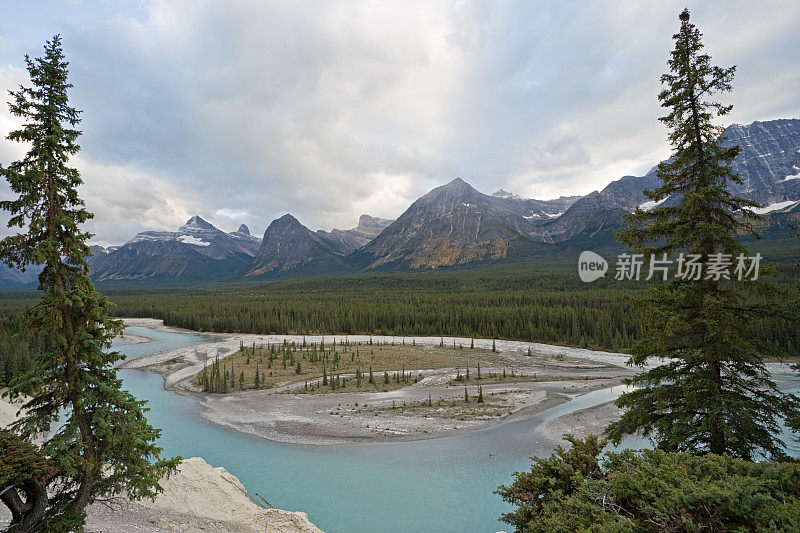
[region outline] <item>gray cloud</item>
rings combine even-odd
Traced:
[[[426,190],[460,175],[487,193],[499,188],[538,198],[590,192],[625,174],[642,173],[668,153],[656,97],[682,3],[448,2],[295,2],[155,0],[114,4],[79,3],[68,9],[10,8],[0,25],[0,89],[20,80],[23,53],[38,54],[44,39],[54,32],[62,32],[74,82],[73,103],[85,110],[83,149],[76,163],[84,174],[86,203],[97,215],[91,226],[99,242],[121,242],[143,228],[174,228],[195,212],[230,231],[243,222],[259,233],[275,217],[290,211],[311,228],[352,227],[361,212],[394,218]],[[800,48],[800,11],[795,2],[739,2],[698,2],[692,13],[717,64],[739,64],[733,96],[735,122],[800,115],[796,50]],[[0,142],[0,157],[5,162],[19,150]],[[14,122],[0,112],[0,133],[6,133]]]

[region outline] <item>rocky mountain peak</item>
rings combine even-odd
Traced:
[[[265,233],[271,233],[281,231],[288,229],[297,228],[305,228],[293,215],[287,213],[279,218],[272,221],[268,227]]]
[[[501,188],[493,193],[492,192],[492,196],[500,198],[509,199],[523,199],[520,196],[513,193],[508,192]]]
[[[389,225],[393,221],[389,220],[371,216],[366,214],[362,214],[359,218],[357,229],[365,230],[368,229],[382,229]]]
[[[239,233],[247,235],[250,235],[250,232],[248,226],[244,224],[241,224],[236,232]]]
[[[186,231],[188,232],[202,230],[216,230],[217,228],[199,216],[194,214],[178,231]]]
[[[471,185],[459,177],[457,177],[450,182],[440,188],[440,189],[455,192],[469,192],[476,191]]]

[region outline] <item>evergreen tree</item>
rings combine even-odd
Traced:
[[[201,378],[201,384],[204,392],[207,392],[209,387],[208,378],[208,373],[207,364],[204,368]]]
[[[469,399],[468,392],[466,384],[464,390],[465,391],[464,398],[466,403],[469,403]]]
[[[765,367],[763,355],[764,345],[757,340],[752,327],[762,318],[782,311],[794,313],[783,302],[785,296],[762,281],[727,279],[704,274],[699,280],[679,276],[651,288],[639,303],[646,309],[648,320],[646,332],[633,348],[632,363],[645,366],[648,356],[669,358],[662,365],[642,373],[630,381],[638,388],[618,398],[617,405],[627,410],[619,421],[609,427],[608,433],[617,443],[626,435],[639,432],[654,439],[660,448],[670,451],[723,454],[749,459],[763,451],[775,458],[783,455],[783,445],[778,438],[780,416],[800,422],[800,398],[780,393]],[[628,227],[618,233],[619,239],[639,253],[660,258],[673,254],[695,254],[707,262],[719,254],[736,262],[738,254],[748,255],[736,235],[752,233],[755,203],[732,195],[728,185],[742,183],[729,166],[740,149],[720,142],[722,128],[711,123],[715,116],[726,116],[732,108],[712,101],[714,93],[729,92],[735,68],[712,67],[709,56],[702,52],[701,32],[690,22],[689,10],[684,10],[669,63],[670,72],[662,76],[661,105],[670,111],[660,120],[670,128],[669,138],[674,150],[671,158],[657,167],[662,186],[645,194],[656,202],[672,196],[677,202],[630,214]]]
[[[477,403],[484,403],[484,399],[482,393],[482,386],[479,386],[479,394],[477,399]]]
[[[300,374],[302,373],[302,369],[300,361],[298,361],[295,369],[295,373],[299,375]]]
[[[44,297],[27,312],[28,328],[53,341],[37,355],[36,368],[13,380],[8,394],[13,398],[28,396],[23,417],[12,426],[15,433],[28,440],[51,429],[51,424],[63,416],[54,433],[48,435],[40,447],[57,469],[59,482],[47,504],[46,514],[36,517],[35,529],[82,530],[86,506],[102,495],[126,492],[131,498],[152,497],[160,490],[159,479],[176,468],[178,459],[161,460],[159,447],[153,444],[161,431],[151,427],[145,418],[146,405],[124,390],[113,364],[123,358],[118,352],[106,352],[113,338],[123,331],[123,322],[109,318],[109,301],[96,291],[88,276],[89,234],[79,227],[91,217],[77,191],[82,182],[79,172],[67,164],[78,151],[80,112],[68,104],[68,70],[58,35],[45,44],[44,57],[26,61],[32,85],[11,93],[10,112],[24,121],[23,127],[10,133],[7,139],[31,145],[23,159],[0,169],[17,199],[0,202],[0,208],[11,212],[9,227],[25,228],[23,232],[0,240],[0,256],[7,265],[24,269],[30,265],[44,265],[38,281]],[[7,495],[18,491],[12,486]],[[17,516],[20,525],[27,520]]]
[[[375,383],[373,373],[372,366],[370,366],[369,374],[369,378],[368,380],[370,384],[374,384]]]

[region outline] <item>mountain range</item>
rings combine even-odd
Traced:
[[[525,199],[502,189],[490,195],[480,192],[459,177],[434,189],[412,203],[395,221],[362,215],[354,229],[313,232],[289,213],[271,222],[262,238],[251,235],[246,225],[228,234],[196,215],[175,232],[149,231],[139,233],[121,247],[92,247],[91,272],[95,281],[185,280],[250,280],[376,271],[402,271],[444,268],[536,258],[538,254],[614,242],[613,231],[625,224],[623,216],[641,206],[646,209],[653,205],[642,191],[659,186],[655,167],[643,176],[625,176],[586,196],[566,196],[551,200]],[[800,119],[784,119],[730,126],[723,133],[723,143],[740,145],[741,152],[732,165],[742,181],[730,187],[735,193],[760,203],[768,219],[761,225],[767,238],[787,238],[800,215]],[[31,283],[36,275],[0,268],[0,286],[18,286]]]

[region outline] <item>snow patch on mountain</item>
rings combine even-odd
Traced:
[[[656,202],[657,201],[650,200],[639,205],[639,208],[643,210],[643,211],[647,211],[656,207],[665,201],[666,201],[667,198],[663,198],[663,199]]]
[[[211,243],[202,240],[194,236],[190,235],[182,235],[177,238],[177,240],[183,243],[192,245],[197,246],[205,247],[211,245]]]
[[[763,214],[778,210],[783,209],[798,202],[795,200],[791,200],[787,201],[779,202],[762,207],[758,208],[754,208],[753,211],[758,214]]]

